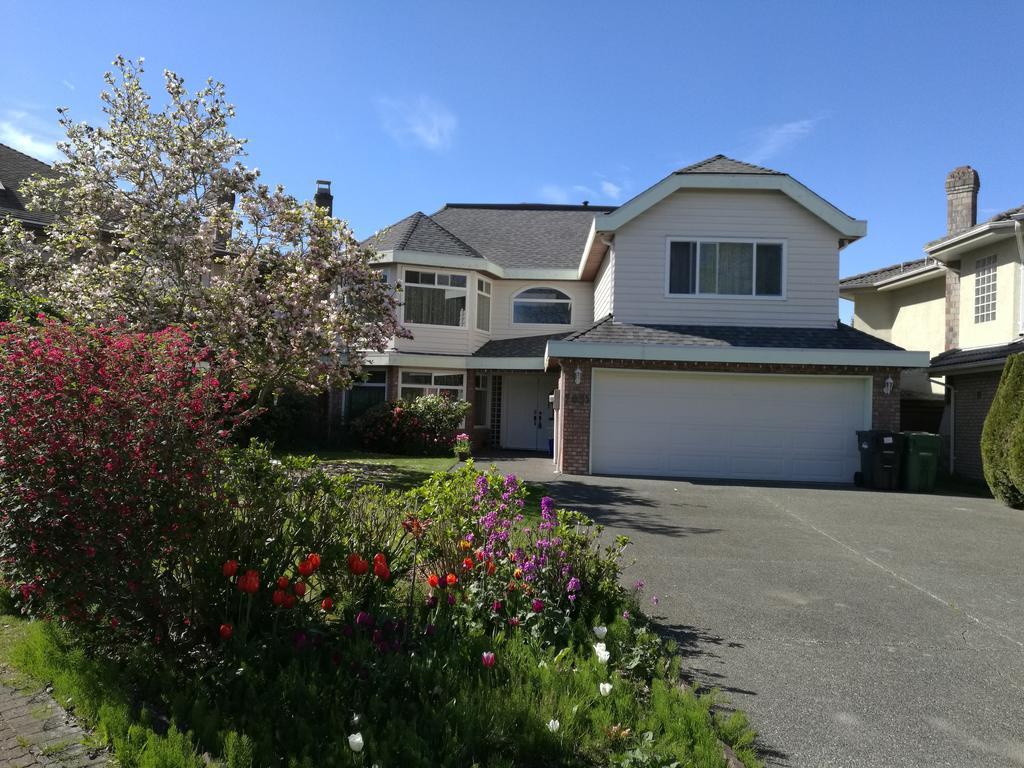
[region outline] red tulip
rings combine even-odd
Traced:
[[[468,570],[472,570],[475,564],[473,558],[467,557],[463,561],[462,565],[464,569]]]
[[[306,590],[306,583],[299,581],[295,583],[293,590],[298,597],[304,597]]]
[[[377,553],[373,559],[374,564],[373,568],[375,576],[385,582],[389,580],[391,576],[391,573],[385,556],[381,553]]]
[[[228,640],[232,637],[233,633],[233,628],[231,624],[225,623],[220,626],[219,630],[219,634],[222,640]]]
[[[432,588],[438,588],[440,584],[440,578],[436,573],[432,573],[428,576],[427,581],[428,585]]]
[[[313,573],[315,569],[312,563],[307,559],[299,563],[298,568],[297,568],[300,575],[307,578]]]
[[[272,594],[271,598],[272,604],[276,607],[280,607],[284,603],[286,595],[285,591],[281,589],[276,589]]]
[[[286,593],[283,599],[284,608],[289,609],[294,608],[296,601],[296,597],[292,594]]]
[[[366,560],[356,553],[353,553],[348,556],[348,566],[351,573],[358,576],[364,575],[369,569],[369,564]]]
[[[236,575],[239,565],[236,560],[227,560],[222,567],[222,572],[225,577],[230,578]]]
[[[330,612],[333,607],[333,601],[330,597],[326,597],[322,600],[321,607],[324,612]]]
[[[276,581],[277,588],[283,590],[288,588],[290,581],[287,576],[280,576]]]
[[[240,591],[250,594],[257,592],[259,588],[260,577],[257,571],[250,569],[245,572],[238,578],[237,587]]]
[[[454,586],[458,581],[457,576],[453,573],[449,573],[446,577],[446,582],[448,586]]]
[[[321,562],[321,558],[319,554],[315,553],[308,554],[306,559],[312,566],[315,571],[320,568]]]
[[[493,559],[489,559],[487,562],[487,575],[494,575],[496,571],[496,567],[495,563]]]

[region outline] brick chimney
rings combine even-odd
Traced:
[[[333,196],[331,192],[331,182],[328,180],[317,180],[316,185],[316,192],[314,197],[314,201],[317,206],[326,210],[328,214],[333,215]]]
[[[977,224],[977,201],[980,184],[979,174],[969,165],[955,168],[948,174],[945,185],[947,197],[947,235],[953,235],[971,228]]]

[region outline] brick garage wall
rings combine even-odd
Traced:
[[[968,480],[984,481],[980,446],[982,429],[1001,377],[1001,370],[988,372],[946,376],[948,381],[954,388],[954,473]]]
[[[614,368],[640,370],[657,370],[806,375],[843,375],[872,376],[872,425],[873,429],[898,430],[900,417],[899,369],[893,368],[881,368],[858,366],[795,365],[644,361],[596,360],[568,359],[557,360],[561,368],[559,384],[561,400],[557,426],[561,440],[557,470],[567,474],[589,474],[591,395],[592,372],[594,368]],[[887,378],[892,380],[890,392],[886,393]],[[579,368],[580,380],[577,385],[575,373]]]

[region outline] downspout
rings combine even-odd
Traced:
[[[1024,335],[1024,234],[1021,219],[1021,213],[1013,217],[1015,238],[1017,247],[1018,257],[1020,268],[1018,278],[1018,335]]]

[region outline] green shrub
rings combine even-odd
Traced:
[[[426,395],[411,401],[399,401],[380,404],[369,409],[353,423],[353,431],[363,447],[380,452],[408,455],[443,455],[452,452],[456,436],[470,407],[469,402],[452,400],[439,395]]]
[[[994,496],[1008,506],[1019,509],[1024,507],[1024,417],[1024,356],[1012,355],[1006,361],[998,388],[983,427],[981,443],[984,476]]]

